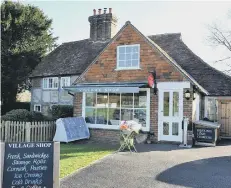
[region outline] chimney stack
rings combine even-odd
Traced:
[[[98,9],[98,14],[96,14],[96,9],[93,10],[93,15],[88,18],[88,19],[90,23],[90,38],[94,41],[99,41],[111,39],[115,34],[116,31],[117,19],[113,14],[112,16],[112,8],[109,8],[109,12],[107,14],[107,8],[104,8],[103,14],[101,14],[101,10],[103,9]]]

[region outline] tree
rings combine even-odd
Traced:
[[[210,34],[208,37],[208,42],[214,46],[220,47],[224,47],[228,52],[228,56],[222,59],[219,59],[213,63],[224,62],[229,68],[223,72],[229,74],[230,74],[231,70],[231,33],[231,9],[228,13],[228,18],[227,22],[229,22],[224,26],[220,25],[222,24],[214,23],[212,24],[208,26],[208,27]]]
[[[56,40],[58,39],[52,36],[52,27],[51,29],[52,20],[47,17],[40,9],[34,6],[30,5],[24,5],[18,2],[4,1],[1,5],[1,82],[1,98],[2,104],[10,110],[16,100],[16,96],[18,92],[22,91],[27,85],[28,77],[31,72],[40,61],[44,57],[47,52],[56,47]]]

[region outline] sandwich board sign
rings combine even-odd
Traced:
[[[4,160],[3,177],[2,188],[53,188],[53,162],[54,146],[53,142],[23,142],[19,143],[5,143],[5,151]]]

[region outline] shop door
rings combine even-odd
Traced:
[[[159,114],[158,124],[159,138],[157,139],[164,141],[171,141],[182,142],[182,130],[183,110],[183,89],[175,90],[160,90],[159,93]]]
[[[218,108],[218,121],[221,125],[221,126],[220,130],[221,129],[220,133],[222,137],[231,137],[231,101],[219,101],[218,106],[219,110]]]

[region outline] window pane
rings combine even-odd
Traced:
[[[147,96],[146,91],[141,91],[138,93],[134,93],[134,108],[146,108],[147,102]]]
[[[107,124],[107,113],[108,109],[106,108],[97,108],[96,125],[97,124]]]
[[[86,93],[86,106],[96,106],[96,93]]]
[[[113,108],[109,108],[109,117],[108,124],[111,125],[119,125],[120,123],[120,109],[116,108],[115,109]]]
[[[169,135],[169,122],[163,122],[163,135]]]
[[[97,107],[107,107],[108,105],[108,93],[97,93]]]
[[[133,107],[133,93],[127,93],[125,94],[121,94],[121,104],[122,108],[129,108]]]
[[[169,92],[164,92],[164,116],[169,116]]]
[[[53,81],[53,88],[58,88],[58,78],[54,78]]]
[[[121,120],[133,120],[133,109],[121,109]]]
[[[119,67],[126,67],[125,61],[119,61]]]
[[[119,47],[119,51],[120,55],[121,53],[125,53],[125,47]]]
[[[86,123],[95,124],[95,109],[91,108],[85,108],[85,117]]]
[[[126,54],[126,61],[131,60],[131,54]]]
[[[178,129],[179,131],[179,123],[177,122],[173,122],[172,125],[172,135],[174,135],[178,136],[179,132]]]
[[[141,127],[146,127],[146,109],[138,109],[134,110],[134,120],[140,124],[143,126]]]
[[[138,58],[138,53],[133,53],[132,55],[132,59],[137,60]]]
[[[131,53],[132,51],[132,47],[131,46],[127,46],[126,49],[126,53]]]
[[[119,54],[119,60],[125,60],[125,54]]]
[[[131,60],[127,60],[126,63],[126,67],[132,67],[132,61]]]
[[[50,78],[49,81],[49,88],[52,88],[53,86],[53,79]]]
[[[44,88],[47,88],[47,81],[49,80],[45,79],[44,80]]]
[[[139,53],[138,49],[140,48],[137,46],[133,46],[132,48],[133,54],[134,52]]]
[[[109,107],[112,108],[120,108],[120,94],[109,93]]]
[[[179,116],[179,92],[173,92],[173,116]]]
[[[139,67],[139,61],[137,60],[132,60],[132,67]]]

